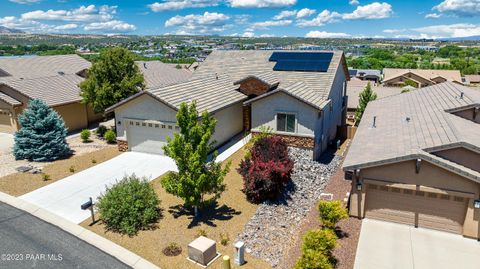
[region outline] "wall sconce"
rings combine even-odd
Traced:
[[[361,191],[362,189],[362,184],[359,180],[356,185],[357,191]]]
[[[475,201],[474,199],[474,208],[476,209],[480,209],[480,199],[476,199]]]

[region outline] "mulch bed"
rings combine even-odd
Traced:
[[[361,226],[361,220],[356,218],[349,218],[339,222],[336,232],[339,237],[337,248],[334,251],[334,255],[337,259],[337,269],[353,269]],[[321,224],[316,203],[310,210],[308,215],[302,224],[296,240],[287,253],[284,263],[283,269],[288,269],[293,268],[297,259],[301,256],[301,251],[303,236],[307,231],[320,228]],[[346,197],[346,193],[351,191],[351,182],[344,179],[344,173],[340,167],[331,178],[323,193],[333,193],[333,200],[339,200],[343,201]]]

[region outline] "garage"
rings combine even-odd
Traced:
[[[129,150],[132,151],[156,154],[164,155],[163,148],[166,143],[168,137],[173,137],[174,133],[179,130],[178,126],[172,124],[162,123],[154,121],[127,120],[127,135],[129,147]]]
[[[8,111],[0,110],[0,132],[7,133],[13,133],[14,131],[14,129],[11,117],[9,112]]]
[[[418,227],[434,229],[453,233],[462,234],[464,221],[467,208],[467,198],[457,196],[406,189],[372,184],[367,185],[365,212],[365,217],[368,218],[406,224]]]

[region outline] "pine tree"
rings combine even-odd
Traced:
[[[32,161],[50,161],[55,160],[70,154],[70,149],[66,141],[67,131],[63,120],[56,111],[50,108],[47,104],[40,100],[36,99],[30,102],[27,108],[18,118],[21,128],[15,134],[13,152],[16,160],[26,159]]]
[[[160,182],[167,192],[183,199],[186,206],[194,206],[196,217],[198,214],[198,206],[204,202],[204,195],[212,195],[212,199],[217,199],[226,188],[222,181],[229,170],[229,163],[223,168],[221,163],[216,163],[217,152],[215,151],[211,159],[209,159],[208,153],[212,151],[215,141],[210,141],[215,129],[216,121],[209,113],[205,111],[200,118],[196,109],[196,104],[193,102],[190,106],[183,102],[177,114],[177,121],[181,132],[174,134],[173,139],[167,137],[167,145],[163,147],[165,154],[175,160],[178,169],[178,173],[170,173]]]
[[[368,102],[375,100],[377,97],[376,93],[371,89],[371,85],[370,82],[369,82],[363,91],[360,93],[359,98],[359,104],[356,111],[355,118],[356,121],[355,124],[357,127],[360,122]]]

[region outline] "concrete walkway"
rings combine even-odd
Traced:
[[[476,240],[465,238],[459,235],[398,224],[367,219],[362,220],[362,227],[355,260],[355,269],[411,269],[415,268],[430,269],[450,269],[454,268],[471,269],[476,269],[480,267],[480,243]]]
[[[5,152],[10,152],[12,147],[13,147],[14,141],[13,136],[12,134],[4,133],[0,133],[0,153]]]
[[[19,198],[45,209],[70,221],[76,223],[80,223],[90,217],[90,211],[85,211],[80,209],[80,205],[85,202],[91,197],[95,200],[106,188],[121,179],[126,175],[134,174],[140,177],[147,177],[150,181],[169,171],[176,171],[177,169],[173,160],[165,156],[134,152],[126,152],[108,161],[99,164],[93,167],[21,196]]]

